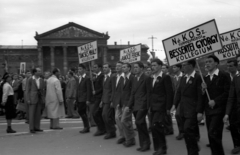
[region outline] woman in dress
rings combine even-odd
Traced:
[[[4,81],[2,82],[4,83],[3,88],[2,104],[5,108],[5,114],[7,122],[7,128],[6,132],[9,133],[16,133],[16,131],[14,131],[11,127],[12,119],[15,118],[15,114],[16,114],[15,110],[14,99],[14,92],[12,86],[10,84],[12,80],[11,76],[7,74],[3,78]]]

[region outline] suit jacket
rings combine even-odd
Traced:
[[[86,75],[85,77],[82,77],[80,84],[78,80],[78,82],[77,86],[76,101],[78,102],[82,102],[91,101],[92,91],[90,78]]]
[[[123,83],[121,96],[122,102],[122,106],[127,106],[131,96],[132,86],[133,88],[134,75],[130,74],[129,79],[126,78],[125,80],[125,84],[123,80]]]
[[[27,81],[26,93],[27,101],[31,104],[37,104],[39,102],[44,103],[44,80],[41,78],[40,77],[39,84],[39,89],[37,86],[36,80],[31,77]]]
[[[66,85],[65,95],[66,99],[76,99],[76,96],[77,84],[76,80],[74,78],[73,76],[71,79],[70,78]]]
[[[240,120],[240,74],[237,75],[233,78],[233,82],[231,84],[227,105],[226,112],[227,115],[232,115],[236,117],[236,119],[237,117],[239,122]]]
[[[200,75],[196,73],[195,72],[194,79],[192,76],[188,81],[188,83],[186,83],[186,77],[182,77],[180,83],[180,84],[177,90],[174,102],[174,104],[176,107],[180,106],[180,115],[185,117],[187,118],[196,117],[197,115],[197,106],[202,103],[202,90],[201,85],[202,81]]]
[[[173,103],[173,99],[174,95],[173,90],[171,78],[170,76],[163,73],[161,78],[160,75],[155,82],[154,87],[153,84],[153,77],[149,78],[147,85],[148,87],[148,106],[152,109],[150,110],[155,111],[166,112],[166,111],[171,109]]]
[[[103,82],[103,91],[102,98],[102,102],[106,104],[110,104],[112,101],[112,80],[114,75],[112,73],[110,77],[107,77],[106,81]]]
[[[137,111],[141,109],[147,109],[147,79],[150,78],[143,73],[139,79],[138,81],[136,76],[135,78],[134,76],[133,85],[133,86],[130,99],[128,105],[129,108],[135,110],[133,111]]]
[[[226,105],[229,93],[230,85],[230,81],[228,73],[221,71],[220,70],[218,76],[214,75],[212,81],[210,80],[210,76],[205,76],[204,78],[205,82],[207,85],[207,89],[209,93],[210,99],[215,101],[215,105],[212,110],[208,103],[209,102],[207,96],[205,92],[203,95],[202,104],[199,104],[198,109],[198,113],[203,113],[204,110],[206,115],[224,114],[226,109]]]
[[[121,96],[122,92],[122,88],[124,80],[125,79],[121,76],[119,79],[118,83],[116,83],[117,81],[117,75],[116,73],[114,77],[113,75],[112,82],[112,100],[111,98],[113,105],[114,109],[115,107],[116,109],[117,105],[122,106],[122,100]]]
[[[94,82],[94,86],[95,92],[94,98],[101,98],[102,97],[103,89],[104,74],[102,72],[101,74],[97,76],[98,77],[94,80],[93,84]]]

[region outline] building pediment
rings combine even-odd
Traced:
[[[75,38],[97,38],[109,39],[109,37],[107,33],[106,34],[97,32],[95,31],[82,26],[71,22],[67,24],[60,27],[44,33],[43,34],[39,34],[36,32],[35,40],[44,39],[54,39]]]

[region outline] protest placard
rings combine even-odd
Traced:
[[[163,44],[168,62],[170,66],[172,66],[189,60],[204,56],[205,55],[215,52],[221,49],[222,49],[222,43],[221,43],[219,34],[215,20],[212,20],[207,22],[180,33],[178,34],[163,40]]]
[[[88,62],[93,60],[98,59],[98,54],[97,41],[92,41],[94,42],[90,42],[85,44],[78,47],[78,53],[79,61],[80,65],[82,63]]]
[[[121,61],[125,63],[131,63],[136,62],[141,60],[141,44],[139,44],[134,46],[121,50],[120,51],[120,61]]]
[[[220,38],[223,45],[223,48],[220,50],[216,52],[213,53],[218,57],[220,61],[229,59],[237,57],[235,56],[240,53],[240,28],[238,29],[237,29],[220,34]]]

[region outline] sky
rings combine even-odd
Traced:
[[[71,0],[0,0],[0,45],[21,45],[23,39],[23,45],[38,45],[34,38],[36,30],[40,34],[61,26],[66,24],[69,22],[73,22],[101,33],[108,33],[110,37],[107,44],[114,44],[115,41],[118,44],[127,44],[128,40],[132,44],[147,44],[152,51],[152,42],[149,38],[152,36],[157,37],[154,40],[154,48],[157,56],[161,59],[165,59],[165,54],[163,49],[162,40],[172,36],[190,28],[213,19],[215,19],[220,33],[232,30],[240,27],[240,0],[153,0]]]

